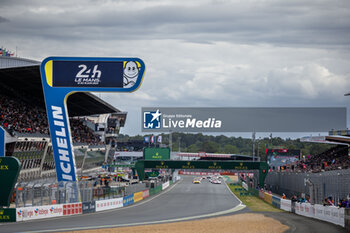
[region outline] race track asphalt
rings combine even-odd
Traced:
[[[9,223],[0,225],[0,232],[47,232],[76,230],[90,228],[102,228],[110,226],[113,227],[128,224],[132,225],[145,224],[164,220],[175,219],[195,216],[204,215],[231,209],[240,204],[239,200],[232,195],[224,183],[220,184],[212,184],[207,180],[203,180],[201,184],[192,184],[193,177],[184,176],[182,181],[178,183],[154,198],[152,197],[140,203],[136,203],[134,206],[100,212],[89,214],[38,220],[34,220],[25,222]]]

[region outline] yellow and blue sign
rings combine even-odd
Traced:
[[[0,157],[4,157],[5,155],[5,133],[4,129],[0,126]]]
[[[48,57],[41,63],[41,74],[50,131],[58,181],[76,181],[76,170],[71,133],[67,109],[67,98],[75,92],[132,92],[138,89],[142,82],[145,70],[144,62],[138,58],[97,58],[75,57]]]
[[[123,205],[124,207],[129,205],[134,204],[134,194],[133,194],[123,197]]]

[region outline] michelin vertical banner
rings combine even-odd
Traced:
[[[0,126],[0,157],[4,157],[5,155],[5,133],[4,129]]]
[[[134,92],[141,84],[145,70],[145,66],[142,60],[138,58],[101,58],[67,57],[48,57],[41,63],[41,75],[48,119],[58,181],[77,182],[76,169],[69,119],[69,114],[67,110],[67,103],[68,97],[76,92]]]

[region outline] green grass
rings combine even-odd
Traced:
[[[248,207],[253,211],[256,212],[285,212],[265,202],[259,198],[255,196],[250,195],[248,196],[242,195],[242,196],[239,194],[244,193],[248,193],[245,191],[236,191],[234,190],[238,188],[242,189],[242,186],[238,185],[235,186],[229,185],[229,187],[234,194]]]

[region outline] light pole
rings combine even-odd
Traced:
[[[259,156],[259,145],[261,138],[260,136],[257,141],[257,159],[258,157],[260,162],[261,160]]]
[[[252,134],[252,157],[253,163],[255,160],[255,137],[256,133],[254,131]]]
[[[181,137],[179,137],[179,152],[181,152],[180,146],[181,144]]]

